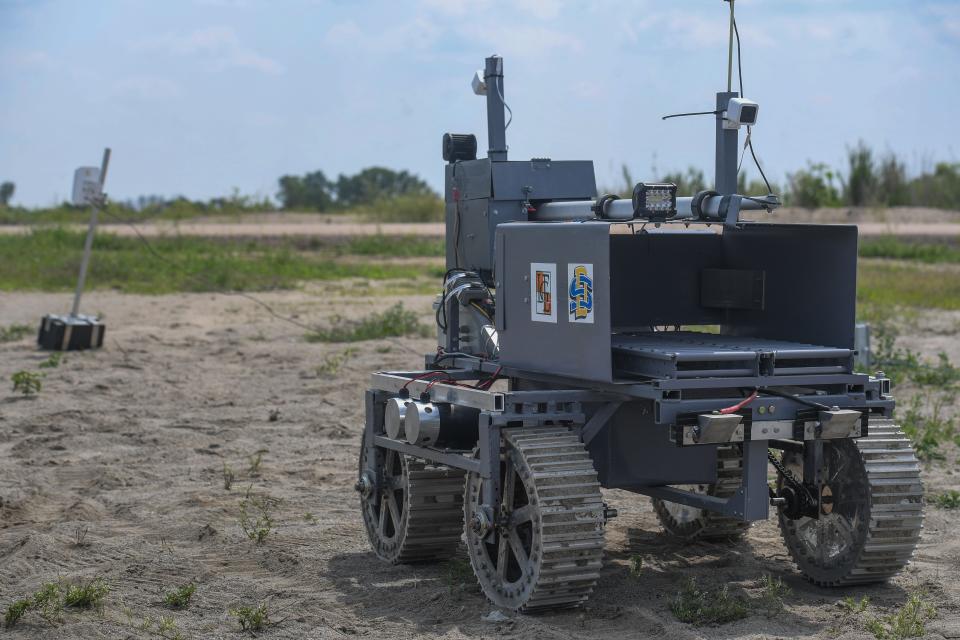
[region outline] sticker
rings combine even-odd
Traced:
[[[569,289],[569,320],[573,323],[594,323],[593,310],[593,265],[572,263],[568,265]]]
[[[531,263],[530,279],[531,283],[531,320],[536,321],[557,323],[556,277],[556,263]]]

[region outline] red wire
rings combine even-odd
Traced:
[[[744,399],[740,402],[732,406],[724,408],[718,411],[721,414],[728,414],[733,413],[737,411],[745,406],[754,400],[758,397],[758,391],[754,390],[751,395]]]

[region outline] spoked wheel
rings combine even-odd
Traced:
[[[533,427],[503,430],[500,472],[503,498],[492,523],[482,508],[482,479],[476,474],[467,475],[465,509],[467,547],[473,569],[486,596],[500,607],[526,612],[575,606],[586,599],[596,584],[602,564],[604,509],[596,472],[586,450],[575,432],[563,427]]]
[[[741,538],[749,527],[750,523],[706,510],[653,498],[653,506],[660,522],[666,532],[671,535],[686,540],[728,541]],[[719,446],[717,450],[718,478],[716,484],[708,484],[677,486],[677,488],[722,498],[726,498],[735,494],[742,481],[742,454],[739,446]]]
[[[456,551],[463,528],[463,501],[464,471],[431,464],[391,450],[382,450],[383,462],[375,475],[368,471],[365,442],[361,443],[360,472],[357,488],[360,494],[363,519],[372,548],[379,558],[395,564],[434,561],[450,558]]]
[[[820,518],[804,517],[792,520],[781,511],[779,521],[786,547],[807,580],[822,586],[838,586],[882,581],[896,574],[908,563],[919,540],[922,524],[922,485],[919,474],[920,467],[909,440],[891,421],[870,421],[868,437],[824,443],[824,484],[820,489]],[[782,460],[796,478],[802,477],[802,455],[786,452]],[[784,479],[778,476],[778,488],[783,487]]]

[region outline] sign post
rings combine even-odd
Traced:
[[[42,319],[37,342],[41,348],[61,351],[94,348],[102,346],[105,327],[98,317],[79,314],[80,304],[90,261],[99,212],[106,202],[106,196],[103,191],[111,153],[108,147],[104,151],[101,167],[81,167],[75,170],[72,201],[75,205],[91,207],[91,215],[85,240],[76,290],[70,314],[66,316],[49,314]]]

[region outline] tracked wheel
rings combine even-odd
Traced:
[[[923,517],[922,509],[923,489],[920,477],[920,466],[908,438],[890,421],[870,421],[869,437],[831,442],[824,444],[824,469],[827,482],[820,490],[825,499],[821,506],[819,518],[803,517],[794,521],[781,513],[779,517],[780,528],[790,554],[806,578],[819,586],[838,586],[879,582],[892,577],[907,565],[919,541]],[[796,453],[786,453],[783,462],[798,479],[802,474],[802,457]],[[777,482],[782,486],[784,481],[781,476]]]
[[[361,443],[360,478],[356,486],[360,493],[362,514],[367,534],[372,547],[378,557],[394,564],[437,561],[447,559],[456,553],[463,529],[463,505],[464,471],[430,463],[390,450],[382,450],[382,461],[375,478],[367,472],[366,447]]]
[[[562,426],[503,429],[500,473],[503,498],[491,523],[482,508],[482,479],[476,474],[468,475],[465,496],[466,540],[471,563],[484,593],[496,605],[507,609],[528,612],[577,606],[586,599],[595,587],[602,566],[604,509],[596,472],[585,448],[576,432]]]
[[[657,499],[653,499],[653,507],[662,526],[667,533],[675,537],[686,540],[725,541],[737,540],[743,536],[749,528],[750,523],[706,510]],[[716,483],[695,485],[678,486],[677,488],[722,498],[733,496],[742,483],[742,454],[739,446],[718,446],[717,453],[718,474]]]

